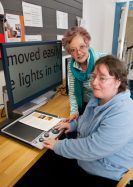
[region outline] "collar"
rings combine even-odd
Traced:
[[[108,107],[109,105],[114,104],[118,102],[122,102],[124,100],[128,100],[126,99],[130,98],[130,90],[128,89],[125,91],[121,92],[116,95],[110,100],[106,103],[102,105],[99,105],[99,99],[94,96],[92,96],[89,102],[89,106],[93,107],[104,108]]]

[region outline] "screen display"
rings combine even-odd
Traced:
[[[22,42],[2,44],[1,46],[2,50],[2,59],[5,77],[6,82],[6,86],[12,110],[39,96],[45,93],[50,90],[54,89],[62,83],[62,45],[61,41],[53,41],[51,42]]]
[[[36,128],[34,128],[32,127],[24,124],[18,121],[16,122],[12,125],[8,126],[4,128],[4,132],[9,134],[10,135],[20,139],[25,140],[29,142],[31,142],[44,131]]]

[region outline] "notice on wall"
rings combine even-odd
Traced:
[[[83,18],[76,16],[77,22],[77,26],[85,27],[85,20]]]
[[[68,29],[68,13],[62,12],[60,11],[56,11],[56,18],[57,24],[57,28],[62,29]]]
[[[25,35],[25,41],[42,41],[42,36],[40,35]]]
[[[6,20],[4,24],[4,28],[5,40],[7,42],[18,42],[25,41],[24,30],[23,16],[16,15],[12,14],[6,14]]]
[[[4,43],[5,41],[4,34],[2,33],[0,33],[0,43]],[[0,51],[0,60],[2,57],[1,52],[1,48]]]
[[[57,35],[57,40],[61,40],[62,42],[63,35]],[[62,51],[65,51],[64,47],[62,45]]]
[[[32,4],[24,2],[22,2],[23,13],[24,17],[24,24],[25,26],[36,27],[43,27],[42,14],[42,7],[37,5]]]

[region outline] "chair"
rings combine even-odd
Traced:
[[[133,178],[133,168],[132,168],[129,170],[128,171],[121,179],[118,183],[116,187],[126,187],[126,186],[130,181],[131,178]]]

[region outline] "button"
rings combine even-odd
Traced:
[[[47,132],[45,132],[44,135],[44,137],[49,137],[49,133]]]
[[[38,142],[35,140],[32,142],[35,144]]]
[[[43,142],[44,140],[41,136],[39,139],[40,142]]]
[[[59,130],[57,129],[53,129],[55,128],[51,129],[51,132],[54,134],[58,134],[59,132]]]

